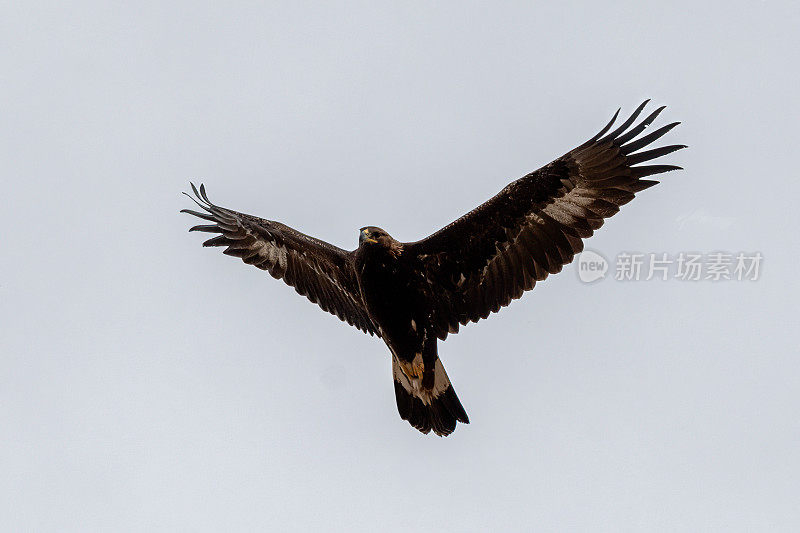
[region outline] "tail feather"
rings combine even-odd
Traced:
[[[409,376],[405,373],[402,366],[393,357],[393,372],[395,392],[398,410],[402,419],[407,421],[414,427],[426,435],[432,430],[439,436],[446,436],[454,431],[458,422],[469,424],[468,417],[455,392],[440,360],[436,359],[434,370],[434,378],[432,386],[425,386],[421,377]]]

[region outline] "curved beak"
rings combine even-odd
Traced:
[[[367,229],[363,229],[360,233],[359,240],[359,244],[365,243],[377,243],[377,240],[373,239]]]

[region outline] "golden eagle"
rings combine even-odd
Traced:
[[[640,165],[686,146],[672,145],[641,151],[679,124],[671,123],[643,136],[639,136],[665,108],[661,106],[632,128],[648,101],[643,102],[625,122],[608,134],[620,110],[597,135],[549,164],[514,181],[488,201],[425,239],[408,243],[398,242],[382,229],[371,225],[361,229],[358,248],[350,252],[306,235],[283,224],[220,207],[209,201],[202,183],[199,190],[192,184],[196,202],[205,212],[182,210],[213,223],[193,227],[189,230],[219,234],[202,245],[226,247],[223,252],[266,271],[330,313],[365,332],[382,337],[391,352],[395,393],[399,415],[421,432],[446,436],[453,432],[457,423],[469,421],[437,354],[437,341],[457,332],[460,326],[490,316],[550,275],[558,272],[583,249],[583,241],[638,193],[658,182],[642,178],[681,168],[673,165]]]

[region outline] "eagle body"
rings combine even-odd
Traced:
[[[685,148],[684,144],[645,149],[680,123],[673,122],[641,135],[665,108],[661,106],[634,125],[648,101],[643,102],[619,127],[609,132],[619,113],[594,137],[550,163],[508,184],[497,195],[430,236],[416,242],[400,243],[379,227],[362,227],[357,248],[351,252],[302,233],[286,225],[214,205],[208,198],[203,185],[198,189],[192,184],[195,202],[203,211],[181,210],[210,222],[189,229],[216,234],[202,245],[225,247],[222,253],[239,258],[281,280],[327,312],[385,342],[391,355],[396,404],[401,417],[423,433],[433,432],[443,437],[455,431],[457,423],[469,421],[438,355],[438,343],[464,325],[486,318],[567,265],[583,248],[583,241],[639,192],[659,182],[644,178],[681,168],[670,164],[641,164]]]
[[[362,228],[362,237],[354,259],[360,291],[370,318],[391,352],[396,400],[401,417],[425,434],[432,429],[439,435],[447,435],[455,429],[457,420],[468,424],[468,417],[456,395],[437,353],[437,337],[431,321],[432,311],[428,304],[430,297],[426,290],[429,284],[425,277],[418,257],[403,253],[403,245],[379,227]]]
[[[415,314],[417,306],[416,285],[411,275],[412,269],[399,247],[385,234],[381,234],[380,240],[362,238],[354,258],[359,287],[366,308],[373,323],[377,326],[382,337],[387,342],[396,342],[398,349],[403,348],[401,339],[414,332],[416,337],[421,337],[411,325],[411,320],[420,319]],[[366,235],[366,227],[361,233]]]

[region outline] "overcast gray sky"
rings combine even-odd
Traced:
[[[0,177],[5,200],[0,215],[0,529],[46,531],[397,530],[796,531],[800,526],[800,365],[797,336],[798,67],[800,9],[796,2],[740,2],[342,3],[76,2],[4,2],[0,19]],[[180,193],[191,179],[205,181],[212,201],[278,221],[352,250],[360,226],[378,224],[403,241],[420,239],[487,199],[510,181],[548,162],[593,135],[620,105],[627,113],[648,96],[668,107],[659,123],[684,121],[666,140],[691,145],[668,159],[687,168],[640,195],[587,244],[611,260],[620,252],[762,252],[764,259],[758,281],[658,281],[581,283],[572,265],[491,319],[465,328],[439,350],[472,423],[445,439],[420,434],[397,416],[386,345],[340,322],[257,269],[201,246],[202,236],[185,232],[194,221],[177,211],[191,205]]]

